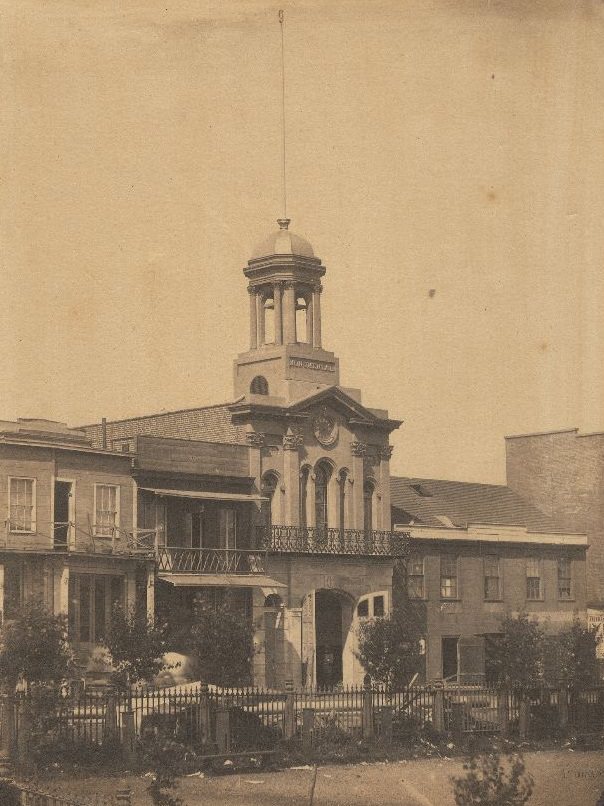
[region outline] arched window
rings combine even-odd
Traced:
[[[307,466],[301,470],[300,477],[300,504],[299,518],[300,526],[305,527],[307,526],[307,506],[308,490],[309,468]]]
[[[326,465],[321,463],[317,467],[315,473],[315,524],[318,529],[326,529],[328,526],[328,487],[330,475],[330,468]]]
[[[253,378],[250,387],[250,392],[253,394],[264,395],[268,395],[269,391],[268,383],[265,377],[261,376],[257,376]]]
[[[264,305],[264,344],[271,344],[275,342],[275,318],[274,299],[272,295],[265,298]]]
[[[364,528],[365,532],[371,532],[373,528],[373,506],[374,486],[371,481],[365,481],[363,488],[364,510]]]
[[[298,343],[303,342],[305,343],[309,341],[307,324],[308,320],[308,304],[306,298],[303,296],[297,296],[296,301],[296,340]]]
[[[277,594],[272,593],[268,595],[265,599],[264,604],[264,608],[277,608],[281,607],[282,603],[281,597]]]
[[[278,478],[275,473],[269,472],[262,478],[262,495],[265,500],[262,501],[262,511],[264,524],[271,527],[273,519],[273,503],[274,495],[278,485]]]

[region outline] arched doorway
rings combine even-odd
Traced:
[[[321,589],[315,592],[315,635],[316,657],[316,683],[318,687],[332,687],[342,683],[344,670],[344,652],[348,639],[352,618],[352,600],[344,594],[337,591]]]

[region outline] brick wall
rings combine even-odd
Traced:
[[[226,443],[245,443],[245,436],[241,428],[233,425],[228,405],[218,405],[163,413],[125,420],[109,422],[105,423],[107,448],[111,450],[134,449],[134,445],[127,442],[139,435],[151,435],[155,436]],[[103,423],[82,426],[94,447],[103,447]]]
[[[554,433],[506,438],[507,485],[558,521],[567,531],[587,533],[590,545],[587,558],[588,600],[592,606],[604,606],[604,434],[581,434],[576,429]]]

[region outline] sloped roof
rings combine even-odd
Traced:
[[[106,422],[107,446],[111,449],[113,441],[123,440],[140,435],[147,435],[232,444],[245,444],[245,436],[242,429],[233,424],[229,408],[230,404],[215,405],[175,411],[165,412],[117,421]],[[82,427],[95,446],[101,446],[103,426],[99,423]]]
[[[506,486],[464,482],[404,477],[391,477],[391,499],[393,523],[406,524],[414,523],[420,525],[465,527],[469,524],[487,524],[526,527],[529,531],[566,532],[564,528]]]

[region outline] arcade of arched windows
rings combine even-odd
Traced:
[[[300,471],[299,504],[299,522],[301,526],[344,529],[361,528],[368,532],[379,528],[380,519],[377,501],[378,486],[374,479],[366,477],[363,481],[363,515],[360,523],[359,516],[355,517],[352,486],[353,482],[349,469],[345,467],[338,470],[327,459],[322,459],[313,467],[304,464]]]

